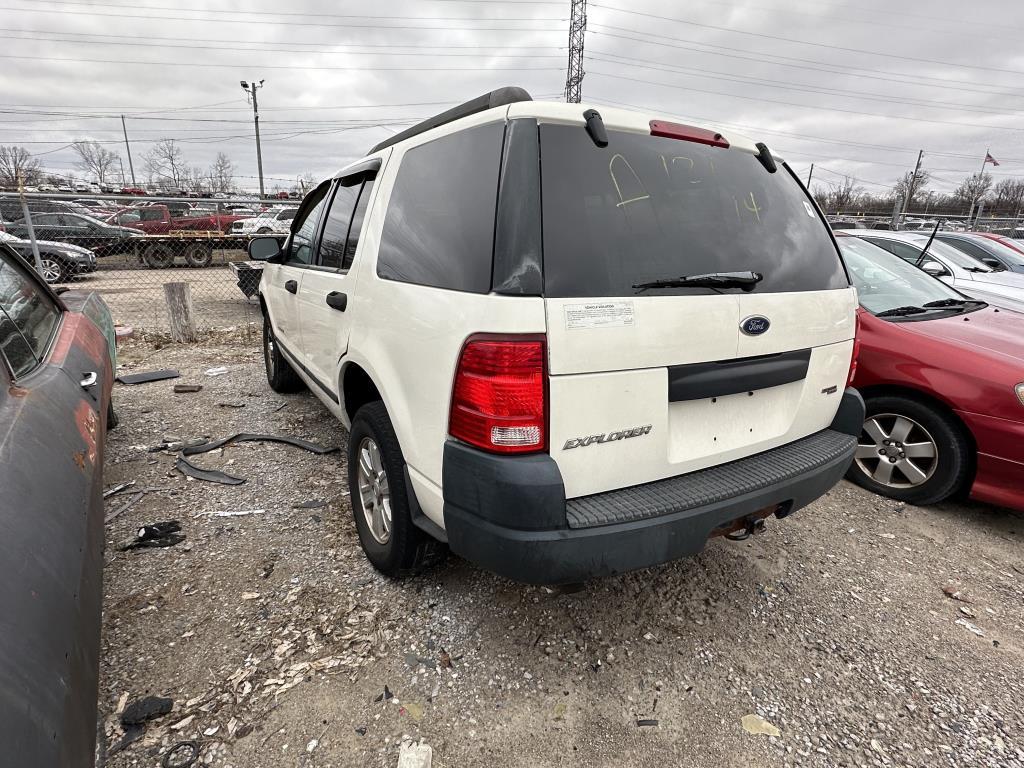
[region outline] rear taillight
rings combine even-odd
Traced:
[[[859,309],[855,319],[855,335],[853,348],[847,382],[847,386],[851,385],[856,375],[858,364],[858,360],[861,347]]]
[[[455,376],[448,431],[452,437],[485,450],[502,453],[525,453],[545,450],[547,446],[547,422],[545,341],[543,336],[496,336],[476,335],[468,340],[462,350]]]

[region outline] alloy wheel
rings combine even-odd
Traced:
[[[938,465],[939,450],[936,441],[920,423],[906,416],[897,414],[877,414],[865,420],[855,455],[855,462],[862,472],[877,483],[892,488],[912,488],[923,484],[931,478]]]
[[[383,465],[379,448],[376,442],[371,437],[364,437],[359,446],[357,475],[360,503],[369,532],[377,543],[383,545],[387,544],[391,536],[392,522],[391,496],[387,475]]]

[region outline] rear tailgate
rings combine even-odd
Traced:
[[[856,300],[827,227],[787,168],[769,174],[746,141],[727,148],[653,136],[633,123],[619,126],[607,119],[609,146],[597,147],[581,125],[541,124],[545,294],[550,382],[550,450],[561,471],[568,498],[635,485],[727,462],[782,445],[828,427],[838,407],[851,358]],[[734,287],[639,290],[638,283],[695,274],[754,270],[764,277],[749,293]]]

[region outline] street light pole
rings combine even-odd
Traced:
[[[264,198],[264,182],[260,139],[257,95],[256,93],[258,88],[262,88],[264,80],[258,82],[254,81],[250,84],[243,80],[240,84],[250,97],[253,108],[258,170],[260,199]]]

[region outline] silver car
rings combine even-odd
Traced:
[[[1000,269],[996,269],[941,241],[933,240],[924,259],[919,266],[925,271],[967,295],[998,307],[1024,312],[1024,275]],[[930,234],[919,232],[902,232],[847,230],[847,234],[854,235],[885,249],[909,262],[918,264],[922,250],[928,242]]]

